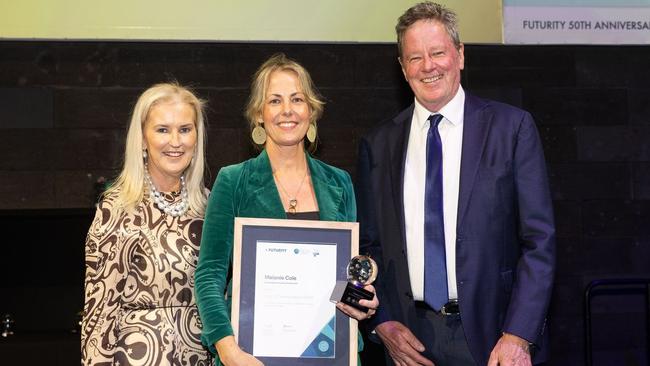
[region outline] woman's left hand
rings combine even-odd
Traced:
[[[369,309],[366,313],[357,309],[342,302],[338,302],[336,305],[337,308],[347,315],[356,319],[360,321],[365,320],[371,318],[375,314],[378,307],[379,303],[374,286],[370,285],[367,285],[362,288],[368,291],[372,292],[374,295],[372,300],[367,300],[363,299],[359,300],[359,304]]]

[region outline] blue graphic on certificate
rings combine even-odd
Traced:
[[[330,293],[336,282],[336,244],[326,244],[257,241],[256,248],[255,301],[254,308],[253,355],[259,357],[282,357],[335,358],[335,306],[329,299]]]

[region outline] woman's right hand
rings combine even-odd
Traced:
[[[228,336],[221,339],[217,342],[215,344],[219,358],[224,366],[263,366],[263,363],[252,355],[244,351],[237,345],[233,336]]]
[[[263,363],[256,358],[252,354],[247,353],[240,349],[240,350],[230,357],[226,359],[221,359],[224,365],[225,366],[263,366]]]

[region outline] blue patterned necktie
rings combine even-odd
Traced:
[[[430,126],[427,136],[427,146],[425,192],[424,249],[424,301],[435,310],[440,310],[444,304],[448,302],[448,295],[443,214],[442,159],[442,146],[441,139],[438,129],[439,124],[444,116],[437,114],[429,116]]]

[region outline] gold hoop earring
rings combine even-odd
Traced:
[[[265,130],[263,126],[262,128],[262,124],[261,122],[253,129],[251,134],[253,142],[258,145],[264,145],[266,141],[267,137],[266,131]]]
[[[306,133],[307,138],[310,143],[314,143],[316,141],[317,133],[317,129],[315,124],[314,123],[310,123],[309,128],[308,126],[307,135]]]

